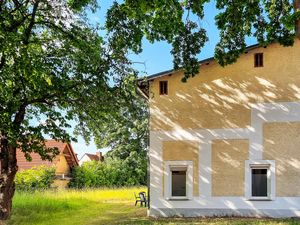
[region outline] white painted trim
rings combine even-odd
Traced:
[[[166,171],[165,176],[164,182],[165,194],[165,198],[168,200],[188,200],[192,199],[193,193],[193,161],[164,161],[165,166],[164,171]],[[181,197],[173,196],[172,195],[172,175],[171,171],[172,171],[171,167],[185,167],[186,169],[187,180],[186,181],[186,196]]]
[[[300,217],[300,210],[290,209],[291,208],[281,209],[259,209],[261,210],[253,209],[246,209],[240,208],[242,209],[214,208],[213,209],[207,208],[178,208],[174,209],[170,208],[150,208],[148,215],[152,217],[184,217],[182,216],[189,217],[246,217],[255,217],[259,218],[266,217],[281,218]]]
[[[275,161],[273,160],[246,160],[245,163],[245,198],[249,200],[275,200],[276,186],[276,178],[275,165]],[[252,189],[251,169],[254,168],[264,168],[268,169],[268,179],[270,183],[268,184],[270,189],[268,196],[269,197],[253,197],[251,187]]]
[[[250,159],[263,159],[263,124],[273,122],[300,122],[300,102],[281,102],[279,103],[266,103],[252,104],[251,113],[251,128],[253,131],[250,137]]]
[[[222,209],[258,209],[256,210],[263,209],[288,209],[286,208],[296,209],[300,210],[300,197],[276,197],[276,199],[272,201],[251,201],[247,200],[244,196],[236,197],[194,197],[189,201],[170,201],[164,198],[157,199],[153,199],[153,195],[151,198],[151,207],[156,208],[171,208],[175,209],[178,208],[198,208],[202,209],[204,208],[215,209],[213,208]]]
[[[209,140],[208,139],[207,143],[200,144],[199,149],[200,147],[199,156],[199,173],[198,171],[199,177],[199,193],[201,197],[204,197],[211,196],[212,191],[211,184],[212,180],[211,175],[212,171],[211,164],[211,141]]]

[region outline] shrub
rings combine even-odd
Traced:
[[[68,186],[75,188],[85,188],[108,187],[135,186],[140,185],[145,185],[146,181],[147,173],[146,175],[147,167],[146,161],[137,156],[135,152],[132,152],[130,157],[124,160],[110,158],[106,158],[105,162],[98,162],[94,161],[85,163],[81,166],[74,169],[72,175],[72,179]]]
[[[55,168],[53,167],[40,166],[38,167],[34,167],[31,169],[18,172],[15,178],[16,188],[18,190],[24,191],[41,189],[45,189],[50,188],[50,187],[53,182],[55,178]]]

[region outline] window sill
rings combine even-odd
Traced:
[[[270,197],[252,197],[248,198],[248,201],[270,201],[274,200]]]
[[[186,197],[170,197],[166,199],[169,201],[185,201],[192,200],[190,198]]]

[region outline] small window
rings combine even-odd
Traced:
[[[250,200],[275,200],[275,160],[246,160],[245,163],[246,168],[245,187],[245,197]]]
[[[178,171],[174,170],[173,172],[172,170],[172,196],[177,197],[179,196],[182,197],[186,196],[186,170]]]
[[[160,91],[160,95],[167,95],[168,93],[168,81],[160,81],[159,84]]]
[[[254,67],[263,67],[263,53],[256,53],[254,56]]]
[[[164,183],[164,197],[168,200],[172,201],[173,200],[188,200],[193,198],[193,161],[177,161],[171,160],[173,161],[164,161],[165,174]]]
[[[252,196],[255,197],[268,197],[268,169],[264,168],[265,169],[260,169],[252,168]]]

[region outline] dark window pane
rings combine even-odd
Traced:
[[[164,90],[165,94],[168,94],[168,82],[166,82],[168,81],[164,82]]]
[[[186,196],[186,171],[172,171],[172,196]]]
[[[160,95],[167,95],[168,93],[168,81],[160,81],[159,83],[159,87],[160,89],[159,88]]]
[[[256,54],[254,57],[254,66],[257,67],[258,65],[258,58]]]
[[[268,196],[267,179],[268,181],[267,174],[267,169],[252,169],[252,196],[257,197],[266,197]]]
[[[254,66],[257,67],[263,67],[263,53],[256,53],[254,56]]]

